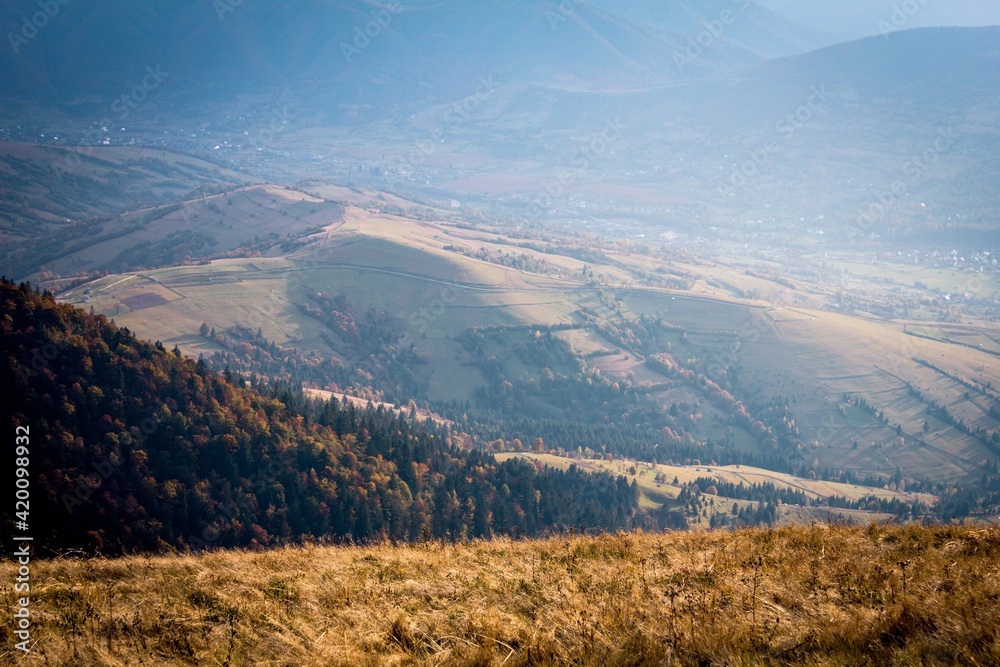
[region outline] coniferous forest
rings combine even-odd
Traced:
[[[558,530],[607,531],[632,527],[639,522],[638,488],[610,475],[556,470],[518,459],[498,463],[491,455],[463,449],[448,427],[409,419],[386,410],[306,400],[294,386],[216,372],[157,343],[145,342],[101,316],[55,302],[50,294],[4,280],[0,284],[0,381],[7,390],[7,433],[22,425],[30,429],[31,515],[36,547],[53,553],[68,550],[107,554],[228,547],[257,547],[298,542],[460,539],[499,535],[530,536]],[[3,521],[11,521],[13,507],[3,506]]]

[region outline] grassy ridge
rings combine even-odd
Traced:
[[[223,664],[320,665],[905,665],[1000,664],[1000,575],[996,567],[1000,530],[962,527],[833,527],[818,525],[809,528],[554,538],[543,540],[343,548],[311,547],[264,552],[230,551],[205,555],[111,560],[51,560],[32,565],[35,650],[17,662],[27,665]],[[13,641],[3,623],[4,661],[11,659]],[[5,581],[14,578],[13,564],[0,565]],[[3,606],[13,606],[11,587],[3,587]]]
[[[9,235],[12,240],[50,237],[54,243],[64,237],[69,222],[109,215],[144,205],[173,203],[201,187],[211,188],[246,182],[246,177],[207,160],[160,149],[129,146],[49,146],[0,140],[0,170],[4,175],[4,195],[0,200],[0,235]]]

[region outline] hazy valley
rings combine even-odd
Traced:
[[[298,543],[477,542],[452,555],[492,569],[491,539],[640,530],[621,557],[642,571],[661,530],[846,523],[971,523],[955,540],[989,540],[1000,516],[1000,27],[904,28],[855,36],[798,25],[783,14],[745,0],[654,2],[294,2],[54,3],[37,22],[38,3],[9,0],[0,7],[0,259],[3,293],[4,381],[15,390],[5,424],[32,423],[36,548],[45,555],[267,549]],[[672,626],[663,651],[661,619],[607,636],[546,634],[530,622],[544,608],[513,610],[518,636],[454,625],[416,608],[318,655],[344,663],[391,654],[396,664],[585,664],[557,657],[599,647],[598,664],[634,664],[611,647],[632,637],[638,654],[670,664],[721,664],[742,650],[764,665],[857,654],[849,629],[782,633],[779,617],[813,628],[812,602],[772,599],[759,624],[754,586],[751,623],[714,648]],[[997,641],[940,659],[941,620],[913,620],[916,599],[939,601],[949,570],[922,569],[908,592],[906,568],[878,604],[844,583],[856,574],[862,589],[881,575],[814,570],[827,580],[825,604],[886,605],[906,632],[886,626],[877,664],[955,664],[997,656]],[[229,649],[158,636],[153,662],[249,664],[261,653],[257,603],[190,596],[169,614],[202,614],[201,628]],[[115,664],[133,654],[110,611],[103,631],[60,635],[59,664]],[[899,540],[950,553],[946,528],[864,534],[847,527],[831,533],[864,545],[891,570]],[[384,606],[396,581],[411,594],[421,586],[402,547],[372,546],[386,590],[342,594]],[[280,582],[288,626],[309,627],[292,644],[341,622],[291,608],[313,596],[313,585]],[[734,580],[703,582],[703,614],[730,609],[733,582],[759,577],[765,560],[727,563]],[[611,538],[571,538],[571,543],[513,542],[521,556],[563,563],[566,549],[606,549]],[[769,544],[774,532],[691,535],[690,553],[727,553],[726,539]],[[534,569],[517,594],[540,600],[559,595]],[[473,590],[455,589],[469,615],[506,584]],[[819,527],[780,537],[813,559]],[[324,554],[337,582],[351,552]],[[655,613],[638,602],[621,616]],[[50,616],[46,633],[70,626]],[[996,584],[985,574],[976,596]]]

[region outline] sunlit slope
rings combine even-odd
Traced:
[[[431,400],[471,400],[485,381],[478,364],[458,338],[471,327],[506,327],[507,335],[485,341],[487,355],[510,360],[506,372],[512,377],[539,378],[543,364],[516,358],[513,348],[536,327],[564,325],[552,334],[565,342],[569,354],[607,377],[628,379],[661,406],[677,405],[692,417],[690,431],[700,440],[729,440],[738,448],[756,452],[763,442],[737,423],[695,383],[667,376],[648,363],[650,355],[609,336],[606,329],[644,316],[660,318],[671,329],[659,344],[679,363],[729,388],[754,416],[786,406],[796,434],[793,449],[782,454],[818,471],[892,475],[899,470],[912,479],[977,481],[995,456],[987,446],[1000,424],[995,419],[1000,383],[1000,357],[968,344],[973,327],[950,325],[951,343],[913,335],[910,325],[819,310],[764,305],[759,301],[650,287],[621,287],[612,282],[630,280],[626,258],[612,255],[599,265],[571,257],[543,252],[500,234],[444,222],[414,219],[348,206],[342,219],[307,237],[272,248],[261,257],[111,276],[63,295],[70,301],[88,304],[142,335],[195,355],[221,349],[198,331],[203,322],[223,333],[237,326],[257,330],[277,344],[325,358],[343,353],[324,324],[302,310],[316,292],[345,297],[362,313],[372,309],[390,314],[398,323],[400,343],[412,344],[426,362],[420,370]],[[499,263],[515,256],[535,268],[534,272]],[[594,283],[593,273],[601,272],[603,283]],[[563,372],[576,373],[572,364],[564,365]],[[711,267],[700,266],[707,279]]]
[[[917,479],[973,480],[985,473],[984,464],[998,457],[985,443],[1000,427],[996,417],[998,392],[993,388],[1000,385],[1000,356],[966,346],[926,339],[908,334],[902,324],[823,311],[747,308],[744,318],[732,317],[731,334],[715,323],[715,329],[692,327],[688,338],[721,366],[728,368],[738,393],[751,403],[787,404],[798,426],[804,457],[814,467],[837,471],[892,474],[898,470]]]
[[[970,527],[819,527],[608,536],[558,536],[546,540],[302,548],[260,552],[232,552],[148,558],[43,561],[32,566],[32,637],[40,641],[21,665],[131,664],[150,660],[169,665],[239,664],[354,665],[597,665],[804,664],[822,667],[862,664],[997,664],[1000,654],[996,640],[1000,586],[995,565],[997,531]],[[14,588],[4,587],[3,604],[16,605]],[[15,564],[3,564],[3,577],[15,577]]]
[[[202,322],[220,331],[239,326],[261,329],[263,336],[278,343],[328,356],[333,352],[324,340],[325,325],[304,315],[300,307],[314,291],[346,296],[362,311],[372,308],[392,314],[401,321],[402,332],[430,362],[432,396],[465,399],[474,386],[467,381],[479,371],[462,364],[462,351],[453,338],[471,326],[542,324],[571,321],[580,285],[569,280],[524,273],[442,249],[456,240],[445,238],[442,228],[349,208],[345,219],[310,237],[288,255],[216,261],[202,266],[179,267],[108,277],[63,295],[73,303],[86,303],[136,332],[194,355],[216,351],[215,344],[198,334]]]
[[[794,401],[805,440],[820,442],[814,453],[822,466],[852,465],[890,473],[899,468],[913,476],[952,479],[981,476],[981,465],[996,458],[980,441],[928,413],[928,406],[937,402],[974,429],[984,428],[993,433],[1000,425],[987,411],[997,402],[984,387],[1000,382],[1000,358],[972,349],[908,336],[898,324],[817,311],[812,317],[774,321],[774,329],[781,342],[774,346],[748,345],[747,366],[757,371],[746,376],[763,393],[776,385]],[[800,373],[779,373],[781,348],[794,350],[790,363],[800,367]],[[920,364],[923,360],[980,386],[973,390]],[[861,397],[877,412],[873,415],[850,401]]]
[[[752,402],[788,403],[804,444],[803,455],[816,466],[827,469],[893,473],[898,469],[915,477],[953,480],[978,478],[984,471],[983,464],[997,458],[981,441],[967,432],[982,429],[992,435],[1000,426],[989,410],[996,409],[1000,383],[1000,356],[967,346],[926,339],[906,333],[902,324],[829,312],[784,308],[740,307],[703,300],[697,321],[691,318],[691,309],[676,309],[681,300],[662,296],[658,302],[647,295],[624,300],[640,312],[663,312],[666,320],[687,328],[689,344],[681,349],[707,354],[718,366],[728,368],[740,393]],[[937,404],[966,425],[951,424],[928,411]],[[863,399],[870,409],[857,401]]]

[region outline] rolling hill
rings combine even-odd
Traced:
[[[578,224],[585,220],[667,229],[718,239],[718,228],[744,235],[748,221],[766,221],[767,242],[798,245],[803,235],[788,233],[804,221],[826,234],[821,240],[828,249],[853,246],[862,238],[907,247],[941,241],[940,230],[946,225],[960,243],[976,248],[984,231],[995,229],[997,165],[998,120],[995,113],[1000,62],[995,48],[1000,28],[916,30],[841,44],[700,80],[636,91],[500,91],[465,121],[459,131],[444,135],[448,142],[416,166],[403,158],[401,175],[390,159],[388,183],[442,199],[449,196],[499,207],[513,216]],[[473,161],[450,152],[499,156],[488,168],[477,169]],[[497,117],[514,118],[508,133],[498,131]],[[521,185],[502,187],[502,178]],[[605,130],[611,120],[616,131]]]
[[[0,509],[20,549],[0,570],[18,583],[0,594],[15,624],[0,624],[0,660],[31,664],[691,665],[998,664],[996,551],[1000,521],[1000,86],[1000,27],[916,29],[849,41],[801,26],[751,0],[170,0],[0,0],[0,203],[0,423],[13,438],[19,502]]]
[[[80,147],[6,143],[6,273],[46,278],[66,299],[219,365],[402,405],[414,401],[455,421],[474,411],[468,434],[483,443],[546,438],[553,449],[592,448],[609,438],[620,455],[666,458],[705,458],[839,479],[844,473],[944,486],[977,481],[989,489],[1000,433],[996,344],[988,323],[995,314],[995,265],[976,246],[994,225],[997,125],[991,101],[997,94],[996,28],[915,30],[788,55],[820,40],[756,6],[747,6],[698,62],[713,70],[677,77],[675,55],[703,19],[726,9],[720,2],[687,3],[665,9],[637,2],[618,12],[585,4],[552,18],[553,4],[527,0],[512,4],[406,3],[390,11],[359,3],[294,4],[279,13],[250,1],[205,21],[207,6],[184,3],[140,10],[75,3],[27,46],[21,76],[45,73],[53,99],[34,101],[53,112],[44,122],[106,111],[125,74],[116,65],[89,79],[49,55],[117,30],[116,49],[138,53],[133,62],[170,60],[170,76],[112,139],[157,137],[169,150],[120,145]],[[379,19],[386,23],[355,52],[343,50],[341,28]],[[190,54],[246,51],[252,42],[263,46],[239,66],[215,58],[199,69]],[[295,113],[260,130],[274,99],[291,100]],[[226,164],[282,177],[254,186]],[[23,115],[29,107],[11,83],[10,108]],[[72,20],[87,29],[56,44]],[[444,52],[468,54],[431,68]],[[960,247],[944,260],[942,237]]]
[[[341,218],[343,208],[334,203],[328,203],[297,190],[275,186],[222,186],[186,194],[190,198],[113,215],[99,216],[70,225],[55,228],[48,234],[40,234],[30,240],[10,245],[4,269],[14,275],[51,280],[58,276],[78,276],[175,264],[188,264],[234,253],[244,255],[269,249],[276,243],[333,224]]]
[[[976,328],[958,327],[949,338],[914,335],[909,324],[827,309],[822,284],[798,283],[793,292],[778,279],[757,279],[756,292],[784,293],[785,305],[747,296],[746,287],[726,287],[719,279],[731,267],[669,255],[655,259],[636,247],[605,246],[600,253],[573,257],[588,246],[570,235],[538,241],[508,237],[502,229],[472,228],[446,216],[418,219],[348,205],[343,221],[305,239],[289,252],[104,278],[61,297],[90,305],[124,325],[195,355],[218,356],[220,364],[251,364],[245,351],[262,344],[247,331],[303,356],[301,363],[329,369],[309,377],[320,389],[369,391],[395,402],[426,401],[453,418],[456,405],[471,404],[479,415],[589,424],[659,424],[643,438],[669,447],[657,459],[718,458],[723,454],[681,453],[697,443],[713,442],[734,456],[773,457],[803,474],[895,476],[948,484],[980,480],[996,461],[998,355],[962,342]],[[552,447],[600,449],[600,441],[580,435],[550,442]],[[514,428],[526,443],[548,428],[541,423]],[[203,322],[218,332],[217,339],[197,333]],[[577,395],[574,386],[585,379],[595,390]],[[164,294],[152,305],[135,299],[155,292]],[[648,263],[670,266],[669,272],[645,272]]]
[[[17,242],[61,236],[75,222],[106,217],[143,207],[173,204],[193,192],[245,182],[246,178],[211,161],[159,149],[122,146],[52,146],[15,142],[0,142],[0,170],[4,175],[0,201],[0,236],[8,253]],[[5,264],[5,272],[25,276],[29,273],[24,267]]]

